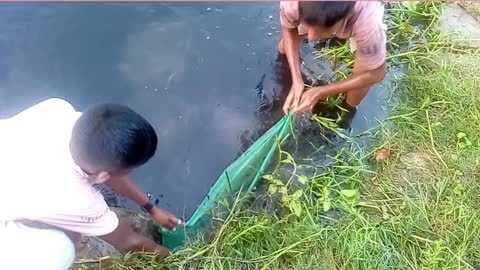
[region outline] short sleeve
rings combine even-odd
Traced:
[[[36,220],[59,228],[89,236],[100,236],[108,234],[112,232],[118,227],[119,221],[117,215],[109,208],[101,194],[91,186],[78,189],[75,197],[68,198],[72,201],[63,202],[63,206],[58,208],[59,210],[45,217],[40,218]]]
[[[282,26],[288,28],[293,29],[298,27],[300,23],[298,2],[296,1],[281,1],[280,4],[280,21]]]
[[[355,60],[356,64],[360,65],[362,70],[374,70],[380,67],[385,63],[387,54],[386,49],[386,36],[385,32],[379,24],[373,29],[369,32],[364,32],[356,33],[356,36],[352,38],[354,38],[356,45]]]
[[[375,70],[385,63],[387,54],[386,47],[386,32],[387,26],[383,23],[384,9],[383,4],[375,2],[364,3],[364,7],[360,15],[355,24],[354,33],[352,37],[355,43],[356,48],[351,48],[356,51],[355,56],[356,65],[359,65],[362,70]]]

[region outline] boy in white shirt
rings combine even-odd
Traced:
[[[111,211],[99,191],[92,187],[93,184],[104,183],[118,193],[135,201],[150,213],[151,217],[161,225],[173,230],[182,222],[170,213],[156,206],[155,199],[142,192],[129,177],[131,171],[147,162],[155,153],[157,145],[157,137],[153,128],[144,118],[125,106],[113,104],[102,104],[88,108],[83,114],[75,111],[69,103],[60,99],[49,99],[7,120],[0,120],[0,269],[68,269],[73,262],[75,250],[72,241],[82,235],[97,236],[111,244],[121,251],[137,251],[144,250],[158,253],[159,259],[170,255],[168,250],[147,238],[134,232]],[[24,260],[24,254],[28,254],[29,260]]]

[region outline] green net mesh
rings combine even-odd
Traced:
[[[204,221],[218,205],[220,201],[240,191],[250,191],[256,186],[258,181],[273,158],[277,149],[277,142],[282,141],[290,132],[290,127],[294,117],[286,115],[258,139],[253,145],[224,170],[199,206],[187,222],[185,227],[178,226],[175,232],[163,230],[162,245],[168,248],[173,249],[182,246],[186,239],[201,231],[206,226]]]

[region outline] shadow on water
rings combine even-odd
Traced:
[[[180,216],[189,217],[224,168],[249,146],[267,129],[283,116],[281,108],[291,83],[288,65],[283,57],[277,55],[277,45],[280,37],[278,13],[279,3],[16,3],[2,3],[0,9],[0,118],[7,118],[47,98],[60,97],[70,102],[80,111],[92,104],[102,102],[115,102],[127,105],[146,117],[157,130],[159,141],[158,151],[152,160],[134,173],[134,177],[143,189],[157,195],[162,206]],[[378,89],[371,92],[359,108],[351,127],[351,131],[366,130],[386,115],[380,108],[388,91]],[[331,74],[328,65],[314,59],[310,48],[302,53],[308,75]],[[136,209],[133,204],[121,198],[107,196],[111,204]],[[309,136],[316,138],[318,134],[313,133]]]

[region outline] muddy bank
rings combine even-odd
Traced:
[[[456,44],[462,47],[471,47],[480,48],[480,3],[460,3],[459,4],[453,3],[446,5],[444,11],[439,28],[442,33],[447,36]]]

